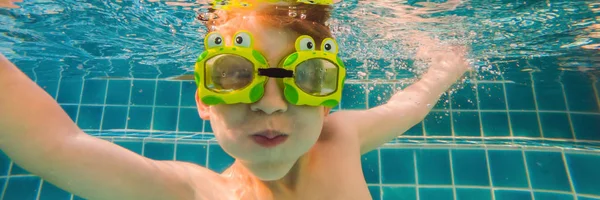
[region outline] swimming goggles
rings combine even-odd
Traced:
[[[295,41],[295,52],[284,58],[277,68],[270,68],[264,56],[258,51],[253,48],[254,39],[248,31],[238,31],[233,38],[233,45],[226,45],[223,36],[217,32],[213,32],[207,35],[204,42],[206,50],[199,56],[195,65],[195,80],[198,87],[198,94],[201,101],[207,105],[246,103],[255,103],[264,96],[264,87],[269,77],[276,79],[286,99],[290,104],[301,105],[334,107],[340,102],[346,70],[342,60],[337,56],[338,50],[337,41],[327,37],[321,44],[320,50],[316,50],[315,42],[310,36],[302,35]]]

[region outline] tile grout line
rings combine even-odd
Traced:
[[[77,105],[77,112],[75,122],[75,124],[78,124],[78,122],[80,115],[81,106],[82,102],[83,94],[85,87],[85,78],[87,75],[87,74],[83,76],[82,77],[82,86],[80,91],[79,102]]]
[[[593,79],[592,86],[595,95],[598,108],[600,111],[600,94],[598,93],[598,89],[596,85],[598,84],[598,80],[596,76],[593,76],[592,79]]]
[[[577,193],[573,183],[571,175],[569,166],[567,163],[567,161],[564,150],[561,150],[561,155],[567,176],[569,182],[571,193],[573,196],[574,200],[578,200]]]
[[[477,111],[479,119],[480,136],[483,141],[484,135],[484,133],[482,119],[481,113],[482,114],[480,105],[481,103],[479,96],[479,86],[477,82],[474,82],[475,90],[475,94],[477,105]]]
[[[158,95],[157,96],[158,90],[158,74],[155,81],[155,83],[154,94],[152,106],[152,109],[150,122],[150,126],[151,136],[154,131],[153,125],[154,127],[154,121],[156,109],[156,99]]]
[[[40,177],[40,181],[38,189],[37,188],[36,200],[39,200],[41,195],[42,186],[43,186],[44,179]]]
[[[3,200],[7,190],[7,188],[9,184],[9,180],[11,176],[11,172],[14,164],[15,163],[11,160],[9,164],[9,167],[7,172],[7,176],[4,178],[6,178],[4,186],[2,190],[3,190],[1,195],[0,198],[1,199]]]
[[[453,198],[455,200],[457,200],[456,189],[455,179],[454,175],[453,162],[452,150],[450,149],[448,149],[449,160],[451,176],[451,182],[452,186]]]
[[[484,147],[484,148],[486,160],[487,169],[488,173],[488,178],[490,187],[490,191],[492,199],[493,200],[495,200],[494,190],[494,186],[491,173],[491,168],[489,158],[489,150],[487,146]]]
[[[533,192],[533,188],[531,183],[529,169],[526,155],[525,154],[525,150],[521,149],[522,156],[525,169],[528,184],[528,188],[530,192],[530,197],[531,195],[532,200],[535,200],[535,197]]]
[[[505,110],[507,117],[509,132],[510,136],[513,137],[514,137],[514,133],[512,125],[512,121],[511,121],[509,105],[507,95],[508,97],[508,94],[506,90],[506,86],[505,79],[502,73],[500,75],[503,81],[501,84],[503,88],[504,97],[505,105],[506,110]]]
[[[413,150],[413,163],[415,171],[415,186],[416,196],[417,200],[421,199],[420,198],[419,191],[419,180],[417,163],[416,154],[416,150]]]
[[[380,192],[379,199],[382,200],[383,193],[382,180],[383,175],[382,174],[381,153],[381,148],[377,148],[378,162],[379,180],[379,188]]]
[[[207,145],[206,145],[207,147],[205,165],[206,163],[206,168],[209,168],[209,164],[210,158],[209,160],[210,155],[210,151],[211,141],[207,141]]]
[[[110,80],[107,80],[106,83],[106,87],[104,96],[104,106],[103,106],[101,118],[99,128],[100,135],[102,135],[104,119],[105,119],[106,109],[107,105],[106,105],[108,93],[108,91],[110,84]],[[109,75],[107,74],[106,74],[107,76]]]
[[[530,77],[531,86],[532,90],[533,100],[534,100],[535,112],[537,116],[538,126],[540,132],[540,136],[541,138],[545,138],[544,135],[543,126],[542,128],[541,121],[540,112],[537,100],[537,95],[535,90],[535,86],[533,73],[529,73]]]
[[[183,83],[180,82],[179,85],[179,97],[177,109],[177,115],[175,131],[177,133],[179,133],[180,119],[181,111],[182,91],[183,93]]]
[[[575,141],[577,140],[576,133],[575,133],[571,116],[572,115],[568,112],[570,111],[570,107],[567,99],[565,90],[564,85],[562,81],[562,76],[564,75],[564,71],[562,71],[560,76],[559,78],[559,82],[561,87],[563,98],[565,104],[565,108],[567,112],[568,122],[569,122],[569,126],[572,136]]]

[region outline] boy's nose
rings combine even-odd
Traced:
[[[267,114],[272,114],[276,112],[283,112],[287,111],[288,107],[288,103],[284,98],[281,88],[279,88],[275,79],[269,78],[266,83],[263,97],[258,101],[252,104],[251,105],[251,111],[261,111]]]

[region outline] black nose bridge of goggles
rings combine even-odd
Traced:
[[[292,78],[294,75],[292,70],[289,70],[281,68],[269,68],[261,69],[263,68],[259,69],[258,70],[258,75],[261,76],[266,76],[272,78]]]

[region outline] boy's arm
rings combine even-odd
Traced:
[[[17,164],[34,174],[65,190],[88,199],[193,199],[195,194],[187,172],[191,166],[167,161],[155,161],[144,157],[112,143],[83,133],[53,99],[3,56],[0,53],[0,149]]]
[[[392,140],[423,120],[434,106],[442,94],[468,70],[468,65],[464,57],[465,49],[461,47],[448,47],[449,49],[440,49],[437,50],[431,49],[439,45],[430,40],[425,40],[417,54],[417,58],[426,59],[430,60],[430,67],[420,80],[405,89],[394,94],[387,103],[368,110],[358,111],[345,111],[333,113],[329,118],[338,123],[342,123],[346,126],[352,126],[352,129],[357,131],[361,148],[361,153],[366,153]]]

